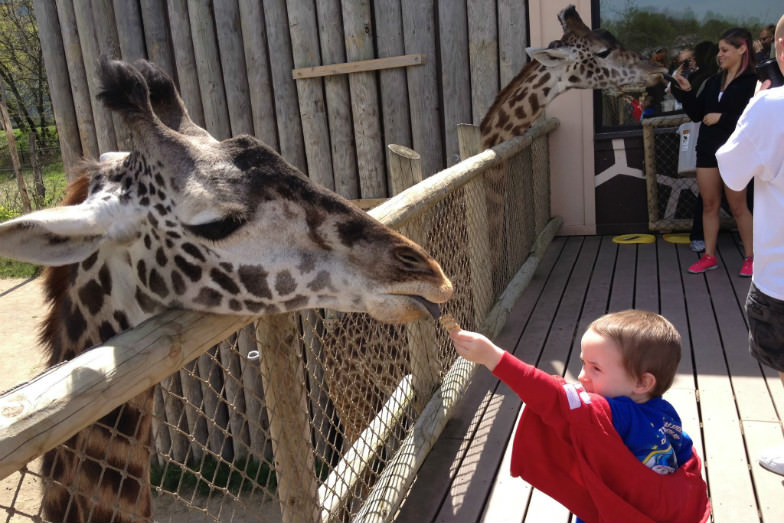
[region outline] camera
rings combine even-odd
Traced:
[[[690,75],[694,73],[697,69],[693,65],[693,61],[690,59],[682,61],[679,65],[681,69],[681,74],[683,77],[688,79]]]
[[[784,85],[784,78],[776,60],[777,59],[767,59],[756,66],[756,72],[759,80],[762,82],[769,79],[771,80],[771,87],[776,87]]]

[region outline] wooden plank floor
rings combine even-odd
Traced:
[[[775,372],[761,366],[748,354],[747,329],[743,308],[750,280],[738,277],[743,255],[735,233],[723,232],[719,239],[720,268],[702,275],[689,275],[684,269],[698,258],[687,245],[665,242],[660,235],[653,244],[618,245],[608,236],[557,237],[549,247],[529,287],[517,303],[503,332],[495,339],[496,343],[548,372],[561,374],[574,381],[580,370],[579,341],[587,325],[602,313],[634,307],[659,312],[673,322],[683,337],[684,352],[676,381],[665,397],[675,405],[704,462],[715,522],[784,521],[784,478],[761,469],[756,458],[761,448],[783,444],[781,414],[784,408],[784,389]],[[568,522],[574,517],[559,504],[520,479],[509,477],[510,439],[522,408],[519,398],[483,368],[477,372],[467,394],[422,467],[408,497],[395,522]]]

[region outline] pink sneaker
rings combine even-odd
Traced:
[[[716,257],[708,254],[704,254],[699,260],[688,268],[688,272],[694,274],[704,273],[704,272],[718,268],[718,263]]]
[[[753,256],[749,257],[746,257],[738,274],[742,277],[751,277],[753,274]]]

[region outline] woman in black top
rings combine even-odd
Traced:
[[[744,246],[745,258],[740,274],[751,277],[753,256],[752,217],[746,202],[746,189],[736,192],[724,186],[718,168],[715,152],[731,135],[742,112],[755,91],[757,82],[751,35],[747,29],[735,28],[725,32],[719,39],[717,59],[720,71],[707,79],[698,95],[690,83],[681,73],[680,67],[673,76],[679,84],[672,86],[672,93],[683,105],[684,110],[693,121],[702,121],[696,146],[697,160],[697,182],[703,201],[703,222],[705,245],[705,254],[687,270],[691,273],[701,273],[718,267],[715,251],[720,224],[719,213],[723,190],[726,196]]]

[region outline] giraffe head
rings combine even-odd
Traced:
[[[636,84],[652,85],[661,79],[661,75],[666,69],[640,57],[636,52],[626,49],[609,31],[602,29],[592,30],[585,25],[573,5],[569,5],[559,13],[558,17],[564,32],[560,40],[552,41],[547,48],[528,48],[527,52],[532,59],[542,64],[550,75],[557,80],[555,87],[556,94],[572,88],[591,89],[601,89]]]
[[[558,16],[564,32],[560,40],[552,41],[547,48],[528,48],[527,52],[531,59],[511,82],[503,88],[482,120],[480,127],[483,146],[487,148],[525,132],[539,116],[548,104],[560,94],[570,89],[603,89],[612,87],[621,88],[628,85],[653,84],[661,79],[661,74],[667,70],[641,58],[638,54],[623,47],[611,33],[602,29],[591,30],[582,21],[574,6],[570,5],[561,11]]]
[[[380,223],[340,196],[312,182],[270,148],[249,135],[218,141],[192,122],[170,78],[148,62],[127,63],[103,58],[98,66],[103,89],[99,96],[106,106],[120,114],[131,130],[135,147],[131,153],[106,155],[101,161],[84,163],[84,175],[72,186],[69,205],[38,211],[0,224],[0,255],[47,266],[66,266],[84,316],[99,314],[109,300],[123,304],[124,323],[132,324],[164,309],[176,307],[219,313],[257,315],[321,307],[344,311],[366,312],[380,320],[393,323],[410,321],[427,315],[426,305],[448,301],[454,289],[437,262],[416,244]]]

